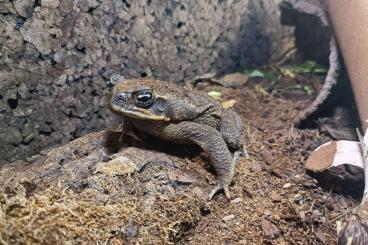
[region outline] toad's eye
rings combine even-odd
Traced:
[[[145,91],[141,91],[136,94],[136,104],[137,106],[142,108],[146,108],[150,106],[151,106],[154,101],[154,99],[151,91],[147,90],[143,90]]]

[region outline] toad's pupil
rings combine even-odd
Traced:
[[[139,107],[143,108],[147,108],[151,106],[154,100],[152,93],[149,91],[140,91],[136,96],[136,105]]]
[[[143,92],[145,93],[138,94],[137,99],[138,101],[142,103],[146,103],[150,102],[151,98],[152,98],[152,94],[148,92]]]

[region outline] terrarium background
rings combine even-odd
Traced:
[[[112,74],[120,74],[126,77],[148,76],[180,83],[186,80],[208,72],[218,73],[240,71],[247,67],[261,66],[272,58],[277,59],[287,46],[294,43],[294,35],[293,28],[280,25],[279,0],[189,1],[159,1],[141,0],[137,1],[55,0],[16,0],[0,2],[0,150],[1,162],[9,162],[32,155],[43,149],[66,142],[90,132],[112,127],[120,121],[110,113],[106,105],[109,88],[107,82]],[[328,49],[321,48],[322,52],[296,42],[312,58],[326,57]],[[297,37],[309,34],[307,21],[291,17],[291,24],[304,27],[304,31],[297,33]],[[310,35],[308,42],[318,39],[318,35]]]

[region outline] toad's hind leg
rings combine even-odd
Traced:
[[[229,167],[230,175],[233,176],[235,175],[235,171],[237,163],[239,159],[239,157],[243,155],[243,151],[235,151],[233,155],[230,166]],[[230,199],[230,193],[227,185],[227,187],[222,186],[220,182],[210,193],[209,196],[210,199],[212,199],[214,195],[218,192],[223,189],[227,198]]]
[[[224,190],[225,194],[228,199],[230,198],[229,186],[235,173],[235,166],[237,157],[233,157],[220,133],[216,129],[209,126],[192,122],[188,122],[184,121],[176,124],[170,124],[164,127],[162,133],[168,140],[179,142],[190,142],[199,145],[202,149],[209,157],[217,173],[219,181],[218,185],[211,191],[210,198],[212,198],[219,190]]]
[[[232,111],[227,110],[223,110],[223,115],[221,123],[220,132],[229,149],[232,151],[239,151],[242,153],[240,156],[248,157],[248,155],[244,139],[245,137],[245,128],[244,123],[242,119],[239,115]]]

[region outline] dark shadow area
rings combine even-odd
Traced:
[[[345,108],[349,113],[349,119],[350,127],[355,128],[360,128],[360,122],[358,112],[355,103],[354,97],[349,78],[345,69],[345,66],[343,66],[340,73],[339,79],[335,87],[331,91],[331,92],[325,101],[320,105],[316,111],[309,115],[307,119],[301,122],[299,126],[301,128],[315,128],[319,126],[318,119],[324,117],[331,117],[333,114],[335,108],[340,107]]]
[[[122,132],[109,131],[106,138],[104,146],[105,146],[109,154],[113,154],[119,152],[122,148],[131,146],[139,148],[153,151],[167,153],[165,154],[176,156],[182,158],[193,158],[199,155],[202,151],[200,147],[195,145],[180,145],[151,136],[147,135],[139,134],[141,141],[134,139],[128,135],[125,136],[121,142],[120,140]]]
[[[122,148],[123,144],[120,140],[120,138],[122,134],[122,132],[112,131],[108,131],[105,139],[104,146],[106,148],[109,155],[119,152],[120,149]]]
[[[352,197],[353,199],[361,200],[364,188],[364,174],[362,169],[349,165],[341,165],[331,169],[320,172],[307,172],[310,176],[318,180],[318,183],[325,191]]]

